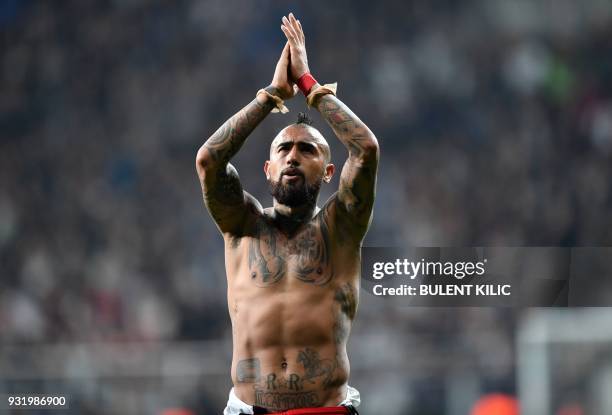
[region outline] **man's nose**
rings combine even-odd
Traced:
[[[299,153],[296,147],[294,145],[290,151],[287,156],[287,164],[292,165],[299,165]]]

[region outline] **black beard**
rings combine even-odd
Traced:
[[[303,177],[299,184],[282,184],[282,175],[281,180],[276,182],[270,179],[268,183],[270,193],[278,203],[291,207],[295,207],[307,204],[315,205],[321,185],[322,178],[311,185],[306,184],[305,178]]]

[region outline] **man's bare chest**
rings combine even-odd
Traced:
[[[255,231],[248,244],[248,262],[250,278],[259,286],[266,286],[278,283],[285,278],[294,278],[304,283],[319,285],[323,285],[329,282],[333,276],[333,268],[331,258],[331,247],[329,230],[324,220],[316,218],[311,222],[304,225],[292,233],[282,232],[272,224],[263,220],[257,222]]]

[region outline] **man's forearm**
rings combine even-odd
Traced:
[[[238,112],[226,121],[203,145],[198,152],[198,160],[203,164],[205,168],[216,168],[225,166],[234,155],[239,151],[246,139],[259,123],[268,115],[275,105],[274,101],[262,93]],[[274,90],[270,87],[265,89],[274,95]]]
[[[377,139],[369,129],[351,110],[332,94],[322,95],[314,104],[336,135],[349,151],[349,156],[342,169],[335,207],[337,226],[345,230],[345,235],[349,235],[352,241],[361,242],[369,226],[374,200],[376,179],[379,151]]]
[[[316,103],[316,107],[326,121],[331,127],[335,134],[348,150],[351,157],[365,158],[371,155],[375,155],[377,151],[377,142],[375,136],[369,129],[345,104],[332,94],[328,94],[320,97]]]

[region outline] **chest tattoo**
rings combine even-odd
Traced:
[[[263,287],[271,285],[279,281],[288,274],[306,283],[317,285],[327,284],[333,278],[333,272],[330,255],[329,231],[325,220],[319,216],[294,235],[289,237],[278,230],[262,219],[256,225],[256,231],[250,243],[249,250],[249,268],[250,276],[256,285]]]

